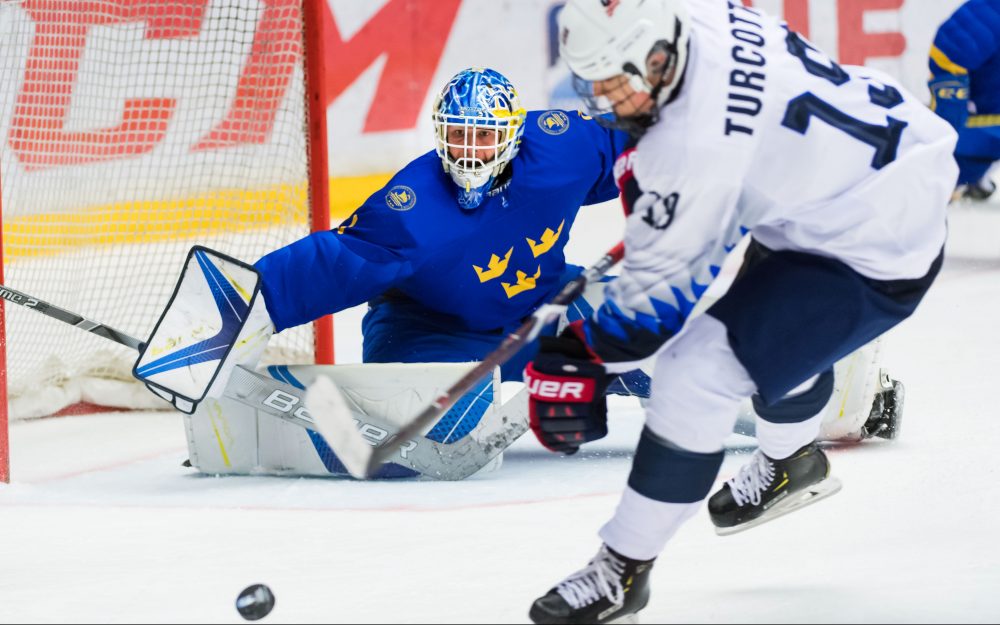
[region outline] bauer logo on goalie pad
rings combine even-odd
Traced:
[[[203,247],[195,246],[190,252],[172,298],[141,352],[132,373],[158,395],[170,401],[181,411],[191,413],[218,380],[223,385],[233,367],[238,364],[253,366],[262,353],[273,330],[259,293],[259,275],[253,267]]]

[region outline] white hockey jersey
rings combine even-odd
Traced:
[[[620,182],[633,176],[638,185],[626,229],[626,255],[621,276],[606,289],[607,302],[594,317],[603,332],[624,337],[623,326],[640,326],[666,339],[678,331],[730,251],[747,231],[772,250],[795,250],[839,259],[866,277],[884,280],[922,277],[941,251],[946,236],[945,211],[959,171],[952,155],[957,138],[951,127],[885,74],[863,67],[839,66],[776,19],[728,0],[688,0],[692,33],[688,67],[677,97],[661,110],[659,120],[616,165]]]

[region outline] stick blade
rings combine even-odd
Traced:
[[[307,389],[305,400],[306,407],[318,430],[344,466],[353,477],[363,479],[369,477],[371,461],[375,448],[365,440],[359,431],[353,415],[343,395],[337,386],[327,376],[319,376]]]

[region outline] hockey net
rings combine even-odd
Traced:
[[[323,64],[309,59],[319,47],[304,32],[317,9],[312,0],[0,0],[0,180],[2,184],[4,284],[145,340],[169,298],[189,247],[197,242],[248,262],[328,224],[325,153],[309,135],[318,128],[307,112],[308,76]],[[7,304],[5,314],[7,400],[12,420],[50,415],[80,403],[122,407],[165,407],[130,377],[136,353],[23,308]],[[275,336],[267,362],[314,363],[317,353],[317,331],[309,324]],[[332,336],[320,332],[321,362],[332,357]],[[314,166],[319,153],[323,154],[322,167]]]

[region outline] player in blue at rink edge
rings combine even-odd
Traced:
[[[758,450],[741,470],[708,500],[709,516],[717,527],[731,530],[773,518],[836,492],[826,456],[813,444],[832,385],[832,364],[911,315],[942,267],[948,202],[959,170],[952,155],[958,138],[952,128],[887,75],[870,68],[840,66],[778,20],[738,2],[722,0],[569,0],[559,17],[560,50],[593,114],[611,113],[610,121],[633,132],[638,144],[620,157],[620,186],[627,207],[624,263],[594,315],[543,341],[527,371],[531,426],[539,440],[554,451],[570,451],[607,433],[606,401],[602,391],[610,375],[652,355],[656,358],[649,404],[627,485],[615,513],[599,532],[603,545],[591,561],[534,602],[529,613],[535,623],[603,623],[630,618],[647,605],[652,562],[708,496],[724,459],[723,446],[743,401],[752,395],[762,421],[757,431]],[[755,251],[728,291],[701,316],[689,316],[694,304],[718,275],[723,257],[747,231]]]
[[[617,198],[612,166],[628,138],[626,133],[607,129],[579,113],[558,110],[525,112],[512,84],[496,70],[472,68],[457,73],[438,96],[432,110],[437,148],[410,162],[336,229],[312,234],[257,261],[267,310],[278,332],[368,301],[370,307],[362,323],[364,362],[463,362],[480,360],[583,269],[566,263],[564,249],[580,207]],[[637,371],[618,382],[611,392],[647,395],[648,377]],[[537,350],[530,345],[502,368],[502,379],[519,381],[525,364]],[[593,310],[582,296],[569,308],[569,320],[581,318]]]
[[[991,196],[997,187],[987,174],[994,162],[1000,158],[1000,0],[968,0],[938,28],[930,54],[929,64],[932,76],[929,83],[932,98],[930,106],[959,132],[959,139],[955,155],[960,168],[957,194],[975,200],[984,200]]]

